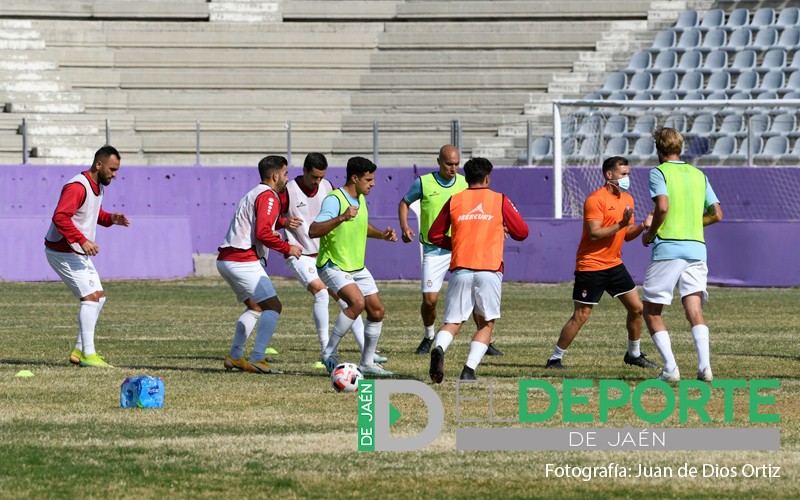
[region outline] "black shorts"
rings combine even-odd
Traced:
[[[573,291],[573,300],[580,303],[589,304],[598,304],[604,291],[608,293],[614,298],[634,290],[636,286],[631,276],[623,264],[608,269],[597,271],[575,271],[575,281]]]

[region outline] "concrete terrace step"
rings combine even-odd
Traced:
[[[388,154],[408,153],[416,153],[426,156],[430,159],[430,155],[450,140],[449,130],[443,130],[436,134],[400,134],[394,135],[386,134],[380,136],[379,141],[380,152]],[[347,136],[335,139],[333,145],[333,154],[341,154],[345,152],[355,152],[372,151],[372,135],[359,135],[357,136]],[[475,139],[468,137],[464,137],[464,148],[472,148],[475,144]]]
[[[519,115],[514,116],[498,114],[491,115],[483,113],[445,113],[437,115],[431,113],[419,114],[356,114],[343,116],[341,126],[343,133],[357,133],[370,134],[373,129],[373,122],[378,121],[379,134],[388,133],[418,133],[434,131],[450,130],[452,120],[460,120],[462,124],[462,129],[485,132],[496,130],[499,124],[506,122],[520,119]]]
[[[281,22],[280,2],[276,1],[265,1],[253,0],[249,1],[241,0],[213,0],[208,4],[209,16],[210,21],[215,22]]]
[[[521,34],[533,32],[553,33],[579,31],[583,28],[588,31],[601,33],[610,30],[619,23],[601,19],[561,20],[524,21],[517,21],[498,18],[491,22],[476,22],[461,20],[449,20],[445,22],[420,22],[412,21],[387,23],[385,27],[385,34],[417,34],[434,35],[447,34],[447,36],[472,34],[483,36],[494,33],[512,33]]]
[[[601,36],[602,31],[581,30],[578,22],[571,30],[560,32],[499,32],[481,33],[480,37],[472,33],[453,33],[446,36],[433,32],[424,33],[404,32],[389,32],[380,34],[378,40],[382,50],[413,49],[424,49],[428,50],[473,48],[478,49],[498,49],[585,48],[593,48]]]
[[[223,92],[219,91],[191,89],[186,90],[132,89],[127,92],[111,91],[96,91],[86,90],[82,92],[87,107],[98,108],[106,107],[113,108],[128,108],[133,112],[143,109],[156,110],[227,110],[231,111],[244,110],[252,112],[269,112],[302,111],[343,110],[349,108],[350,96],[345,93],[320,91],[310,92],[298,92],[279,90],[241,90],[233,89]]]
[[[235,151],[242,153],[258,153],[262,154],[266,151],[285,151],[287,142],[285,133],[229,132],[201,132],[200,145],[201,151],[209,153],[215,152],[220,153]],[[142,149],[146,154],[159,153],[186,153],[196,151],[196,137],[194,133],[158,133],[142,133]],[[334,134],[314,133],[293,134],[292,141],[293,148],[301,149],[309,151],[330,151]]]
[[[246,131],[286,132],[286,121],[290,119],[293,132],[310,131],[336,133],[341,129],[341,118],[339,114],[325,113],[284,113],[279,116],[265,117],[259,114],[249,113],[233,113],[229,111],[205,112],[180,111],[167,113],[161,112],[137,112],[135,119],[135,130],[140,132],[179,131],[194,131],[198,120],[202,131]]]
[[[137,31],[108,31],[108,47],[172,47],[245,48],[249,49],[266,48],[320,48],[333,49],[356,48],[376,48],[376,40],[374,34],[369,32],[350,32],[338,33],[332,37],[330,33],[310,32],[294,32],[282,33],[278,36],[265,30],[264,32],[243,32],[234,37],[225,32],[185,32],[178,36],[173,32],[151,32],[145,33]]]
[[[160,48],[130,49],[125,48],[113,52],[112,64],[118,68],[141,67],[155,68],[162,67],[173,68],[177,67],[188,68],[306,68],[358,69],[369,70],[371,51],[356,49],[342,49],[334,51],[326,49],[273,49],[267,48],[255,51],[231,49],[196,48],[168,49]]]
[[[489,90],[506,89],[522,89],[526,90],[545,89],[552,76],[546,72],[536,71],[517,71],[515,72],[474,72],[470,73],[452,72],[445,73],[429,72],[377,73],[365,75],[361,80],[363,88],[367,90],[388,90],[393,89],[412,90],[426,90],[435,91],[446,87],[449,91],[458,90],[485,89]]]
[[[382,51],[371,55],[371,67],[374,72],[383,71],[395,71],[431,69],[443,70],[448,69],[463,69],[467,70],[484,69],[525,69],[540,68],[553,69],[570,67],[579,56],[580,52],[560,49],[554,50],[508,49],[510,50],[455,50],[437,51],[415,50],[393,51]]]
[[[397,14],[400,19],[490,19],[535,18],[539,19],[552,18],[617,18],[634,17],[631,13],[644,12],[649,8],[650,2],[639,0],[624,0],[612,2],[603,2],[601,8],[596,1],[586,0],[562,0],[557,2],[545,0],[509,0],[452,2],[444,0],[433,1],[429,0],[409,0],[397,6]]]
[[[491,91],[473,92],[442,90],[435,92],[364,92],[352,96],[352,110],[362,112],[384,112],[388,113],[403,112],[419,113],[452,111],[461,112],[487,112],[491,110],[501,113],[519,111],[521,103],[527,102],[533,93],[516,91],[502,92]]]
[[[340,0],[336,2],[321,0],[292,0],[282,4],[282,14],[284,22],[291,22],[313,20],[343,19],[361,22],[365,20],[393,20],[397,13],[397,0]]]
[[[156,19],[173,18],[203,20],[208,18],[208,5],[205,0],[171,0],[167,2],[156,0],[119,1],[107,0],[37,0],[33,2],[26,0],[3,0],[0,4],[0,16],[8,17],[45,18],[77,18],[116,19],[149,18]]]
[[[317,89],[321,90],[338,89],[358,90],[362,72],[346,70],[326,71],[324,78],[316,79],[310,78],[307,72],[298,70],[284,71],[277,75],[273,70],[256,71],[251,69],[232,72],[214,70],[165,68],[164,69],[130,70],[121,72],[119,85],[121,89],[147,88],[160,89],[299,89]]]

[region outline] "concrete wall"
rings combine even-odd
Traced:
[[[105,210],[127,213],[132,222],[131,228],[99,228],[97,239],[102,251],[94,260],[103,278],[165,278],[187,276],[193,272],[192,255],[215,253],[240,197],[258,181],[256,167],[139,167],[123,165],[117,178],[106,190]],[[726,221],[707,230],[711,282],[739,286],[800,286],[800,265],[792,249],[800,247],[800,220],[751,220],[747,213],[759,213],[763,204],[780,206],[780,202],[763,194],[775,191],[775,178],[781,179],[782,187],[800,180],[800,169],[788,169],[779,176],[765,169],[714,169],[707,172],[723,204]],[[571,281],[576,247],[580,237],[581,220],[552,220],[552,171],[548,168],[498,168],[493,175],[493,187],[509,195],[532,228],[527,242],[509,241],[506,246],[506,277],[510,280],[542,282]],[[72,166],[0,166],[0,235],[7,246],[0,264],[0,280],[36,281],[57,279],[43,256],[43,238],[63,183],[83,168]],[[368,198],[373,225],[398,228],[396,205],[416,175],[433,170],[383,167],[377,171],[377,185]],[[419,253],[417,245],[369,240],[366,265],[380,279],[416,279],[419,275]],[[642,281],[650,253],[637,241],[626,244],[622,256],[638,283]],[[645,198],[647,169],[634,169],[633,176],[638,218],[650,206]],[[280,256],[272,253],[268,267],[269,274],[289,276]],[[343,184],[344,170],[332,167],[328,176],[335,185]],[[299,175],[300,168],[293,168],[289,176]]]

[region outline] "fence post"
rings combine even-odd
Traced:
[[[533,144],[533,125],[532,120],[528,119],[527,122],[527,149],[526,166],[532,166],[533,162],[533,152],[532,148]]]
[[[460,120],[452,120],[451,125],[451,144],[457,148],[460,158],[462,151],[462,147],[461,143],[462,139],[461,122]]]
[[[555,101],[553,104],[553,152],[554,170],[553,174],[554,186],[554,219],[561,219],[563,215],[562,210],[563,197],[562,188],[562,176],[563,172],[562,167],[562,150],[560,106]]]
[[[376,119],[373,123],[373,163],[378,166],[379,160],[378,158],[379,154],[378,146],[379,140],[379,124]]]
[[[106,146],[111,144],[110,137],[110,123],[108,118],[106,118],[105,121],[105,142]]]
[[[195,166],[201,166],[200,151],[200,142],[201,138],[200,125],[200,121],[196,119],[196,155]]]
[[[24,116],[22,119],[22,161],[23,165],[28,165],[28,147],[27,126],[26,119]]]
[[[748,143],[747,156],[748,166],[753,167],[753,142],[754,138],[753,129],[753,115],[750,115],[748,121]]]
[[[285,125],[287,132],[287,165],[290,166],[292,165],[292,124],[291,120],[287,120]]]

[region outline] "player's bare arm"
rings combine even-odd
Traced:
[[[703,226],[707,226],[722,221],[722,211],[719,203],[714,203],[708,207],[706,211],[703,216]]]
[[[408,224],[408,220],[409,206],[405,199],[401,199],[398,208],[398,213],[402,235],[401,234],[403,243],[409,243],[415,240],[415,234]]]
[[[341,224],[352,219],[358,214],[358,208],[351,205],[346,209],[344,213],[332,219],[322,222],[314,222],[309,226],[309,238],[318,238],[326,235]]]
[[[390,227],[382,231],[369,223],[368,228],[367,236],[371,238],[380,239],[387,241],[394,242],[398,240],[396,233],[394,229]]]
[[[647,230],[642,232],[642,242],[644,246],[648,246],[655,238],[660,227],[665,220],[669,209],[669,203],[667,195],[659,195],[654,198],[654,206],[652,222]]]
[[[111,218],[112,224],[117,225],[128,227],[131,223],[125,214],[117,213],[112,213]]]

